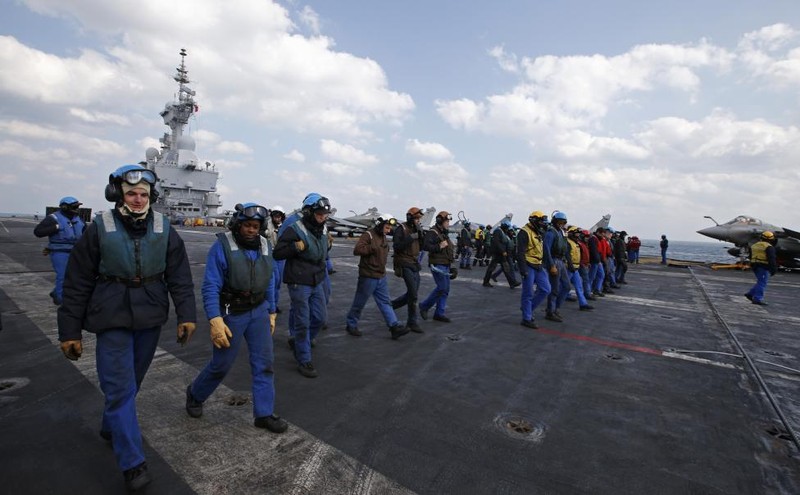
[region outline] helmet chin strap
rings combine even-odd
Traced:
[[[123,215],[130,216],[135,219],[139,219],[145,216],[148,212],[150,206],[148,201],[148,203],[143,210],[137,211],[132,210],[126,203],[123,203],[119,209]]]

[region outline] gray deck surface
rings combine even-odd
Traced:
[[[290,304],[284,288],[275,339],[276,411],[291,423],[287,434],[275,435],[252,427],[251,404],[227,405],[230,397],[250,394],[250,372],[244,348],[231,374],[207,403],[202,419],[189,419],[183,408],[185,388],[209,359],[211,350],[200,294],[205,258],[213,238],[213,231],[180,229],[192,261],[200,323],[193,341],[183,348],[174,342],[175,315],[164,328],[159,349],[137,401],[153,482],[146,493],[266,493],[585,494],[689,493],[712,494],[800,493],[800,455],[713,308],[750,354],[795,431],[800,430],[800,373],[800,289],[800,276],[781,273],[769,282],[766,308],[750,304],[742,295],[754,281],[751,273],[640,264],[628,270],[629,285],[595,303],[596,311],[579,313],[576,303],[565,302],[563,323],[551,323],[538,314],[539,331],[520,327],[519,289],[481,287],[483,270],[462,271],[452,286],[447,313],[453,323],[423,322],[424,334],[409,334],[393,342],[372,300],[368,303],[359,326],[366,335],[357,339],[344,333],[344,318],[352,300],[357,274],[352,240],[337,239],[333,251],[335,270],[328,330],[320,334],[313,357],[321,376],[312,380],[300,376],[287,346],[284,321]],[[92,334],[84,335],[84,355],[76,364],[65,359],[56,346],[55,308],[48,297],[54,275],[28,220],[0,218],[0,306],[4,328],[0,337],[0,475],[3,493],[116,493],[125,491],[110,448],[98,435],[103,401],[95,377]],[[391,295],[404,291],[401,280],[390,274]],[[428,273],[422,277],[422,297],[434,286]],[[528,425],[531,431],[517,434],[508,423]]]

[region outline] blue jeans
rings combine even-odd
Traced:
[[[449,269],[449,265],[432,265],[431,270],[436,286],[423,302],[422,300],[419,306],[421,310],[426,311],[436,305],[435,316],[445,316],[446,305],[450,287]]]
[[[210,361],[200,373],[191,385],[191,394],[196,401],[204,402],[213,393],[231,369],[243,341],[247,341],[252,379],[253,413],[255,418],[273,415],[275,394],[273,368],[273,346],[269,323],[268,304],[265,302],[255,308],[243,313],[226,315],[222,318],[231,331],[230,347],[218,349],[212,345],[212,356]]]
[[[408,315],[407,324],[410,325],[418,323],[418,314],[417,310],[418,298],[418,291],[420,284],[420,275],[419,271],[409,267],[402,267],[402,277],[406,286],[406,292],[392,301],[392,306],[397,308],[408,305]]]
[[[570,290],[570,277],[567,271],[565,263],[562,259],[554,259],[554,265],[559,272],[555,275],[549,275],[551,291],[547,299],[547,308],[548,312],[555,312],[560,308],[568,295]]]
[[[584,291],[582,278],[579,270],[576,270],[570,273],[570,279],[575,289],[579,304],[582,307],[587,305],[587,302]]]
[[[533,312],[547,297],[551,290],[549,279],[547,271],[542,268],[534,268],[526,264],[520,268],[525,275],[522,281],[521,306],[522,319],[527,321],[534,320]],[[536,292],[534,293],[533,289],[534,283],[536,286]]]
[[[661,255],[662,261],[661,259],[661,264],[667,264],[667,260],[666,255],[667,249],[663,249],[662,247],[661,251]]]
[[[747,294],[751,296],[753,301],[762,302],[764,297],[765,292],[770,274],[768,268],[757,264],[752,264],[751,269],[756,278],[756,282],[750,289]]]
[[[472,249],[468,247],[464,247],[466,248],[461,248],[460,253],[460,257],[459,268],[465,268],[470,266],[472,254]]]
[[[105,402],[101,430],[111,433],[113,450],[120,469],[124,471],[140,464],[145,460],[141,434],[137,419],[135,399],[156,350],[160,333],[160,327],[138,330],[112,329],[97,333],[96,354],[96,364],[100,386],[105,396]]]
[[[346,317],[347,325],[350,327],[356,328],[363,309],[370,296],[372,295],[386,323],[390,327],[396,325],[398,321],[391,304],[389,296],[387,280],[385,276],[378,279],[359,276],[353,302],[349,311]]]
[[[581,266],[578,271],[582,280],[583,291],[586,298],[591,294],[591,286],[589,272],[589,268],[585,266]]]
[[[52,251],[49,254],[55,274],[55,286],[52,294],[55,304],[61,304],[63,297],[63,283],[70,252]]]
[[[315,339],[327,318],[327,310],[326,306],[324,283],[313,286],[294,284],[288,284],[289,293],[292,307],[290,319],[292,323],[295,342],[295,357],[299,364],[304,364],[311,361],[311,353],[310,340]]]
[[[605,279],[605,271],[602,262],[600,263],[591,263],[589,273],[590,286],[593,292],[602,292],[604,277]]]

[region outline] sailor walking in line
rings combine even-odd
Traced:
[[[450,222],[453,217],[446,211],[441,211],[435,216],[435,226],[426,232],[424,240],[424,249],[428,252],[429,264],[436,286],[427,297],[419,305],[421,317],[427,320],[427,313],[435,305],[434,320],[447,323],[451,321],[445,314],[450,287],[451,273],[451,264],[455,258],[455,251],[454,246],[448,235]]]
[[[85,224],[78,214],[81,203],[74,197],[68,196],[59,200],[59,209],[46,217],[34,228],[34,234],[39,238],[49,236],[49,243],[45,251],[49,255],[56,276],[54,290],[49,294],[56,306],[62,304],[63,283],[69,257],[71,250],[85,230]]]
[[[142,488],[150,482],[136,410],[135,399],[157,348],[162,325],[168,320],[170,295],[175,305],[178,341],[185,344],[194,332],[196,317],[194,290],[188,258],[183,241],[169,223],[168,217],[149,208],[157,196],[157,178],[154,172],[138,165],[125,165],[111,174],[105,197],[117,206],[98,215],[72,250],[64,283],[63,303],[58,310],[58,330],[61,350],[68,359],[77,360],[82,354],[82,328],[96,335],[96,363],[98,378],[105,402],[100,435],[111,443],[127,488],[132,491]]]
[[[392,301],[393,310],[407,305],[407,327],[414,333],[424,333],[418,323],[418,294],[420,283],[420,273],[421,269],[420,260],[424,234],[420,223],[423,213],[419,207],[411,207],[407,212],[405,222],[397,226],[393,234],[394,266],[395,275],[402,277],[406,287],[406,292]]]
[[[547,228],[547,217],[542,211],[534,211],[529,216],[527,224],[520,229],[517,238],[517,252],[518,264],[522,278],[521,308],[522,316],[521,325],[535,330],[537,326],[534,321],[534,312],[538,305],[545,301],[551,289],[547,268],[551,263],[548,252],[544,248],[544,233]],[[533,288],[536,284],[535,294]]]
[[[304,199],[299,217],[293,220],[291,224],[283,226],[274,253],[274,259],[286,260],[282,281],[287,284],[291,301],[291,310],[289,319],[290,339],[298,365],[298,371],[304,376],[310,378],[318,377],[318,373],[312,361],[311,345],[327,319],[327,299],[324,285],[328,276],[325,262],[330,246],[325,225],[331,211],[329,199],[316,193],[311,193]]]
[[[186,410],[190,417],[199,418],[202,414],[203,404],[217,388],[230,370],[243,341],[247,342],[251,369],[254,425],[276,433],[285,432],[288,426],[285,420],[274,414],[275,393],[273,367],[273,342],[270,330],[275,308],[273,277],[272,243],[260,234],[268,220],[267,209],[254,203],[236,204],[228,233],[219,233],[208,254],[202,290],[205,311],[209,319],[212,345],[212,359],[186,389]]]
[[[395,340],[409,332],[410,328],[402,326],[397,319],[389,295],[385,269],[389,251],[389,246],[386,236],[392,232],[397,225],[396,219],[387,213],[375,219],[374,227],[364,232],[359,239],[353,249],[353,254],[360,257],[357,286],[353,301],[346,318],[346,330],[348,334],[359,338],[363,332],[357,327],[362,311],[369,297],[373,297],[391,333],[391,338]]]

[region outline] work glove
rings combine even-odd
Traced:
[[[192,322],[185,322],[183,323],[179,323],[177,327],[177,342],[184,345],[189,341],[196,329],[196,324]]]
[[[75,361],[81,357],[82,353],[82,340],[68,340],[60,343],[60,347],[63,353],[67,359]]]
[[[274,335],[276,327],[277,313],[270,313],[269,315],[270,327],[271,335]]]
[[[232,338],[232,334],[222,317],[218,316],[209,320],[210,326],[210,334],[211,340],[214,346],[219,349],[223,348],[229,348],[230,344],[229,339]]]
[[[294,244],[297,251],[300,252],[304,251],[306,248],[305,242],[301,240],[297,240]]]
[[[555,266],[551,266],[549,269],[549,273],[554,276],[558,275],[558,268]]]

